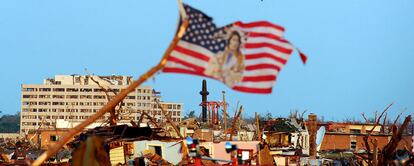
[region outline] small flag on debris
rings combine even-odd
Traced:
[[[243,92],[268,94],[270,93],[279,73],[288,60],[294,48],[288,41],[283,38],[284,28],[266,21],[261,21],[248,23],[238,22],[222,27],[218,27],[213,23],[213,19],[202,12],[187,5],[184,5],[185,12],[187,13],[189,25],[184,35],[168,57],[166,66],[163,68],[163,72],[181,73],[190,74],[212,78],[221,81],[231,88],[235,90]],[[305,64],[306,60],[306,55],[300,52],[301,59]]]

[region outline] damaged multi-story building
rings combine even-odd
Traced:
[[[21,115],[20,130],[22,134],[32,133],[39,129],[46,130],[48,129],[71,128],[93,115],[108,102],[108,96],[110,99],[133,82],[132,76],[120,76],[116,75],[106,76],[72,75],[57,75],[52,78],[45,79],[42,84],[22,84],[21,89]],[[165,102],[160,100],[161,96],[159,92],[156,92],[150,85],[137,88],[124,99],[122,103],[122,109],[118,110],[119,115],[117,121],[119,123],[130,123],[131,120],[138,120],[142,112],[144,112],[160,121],[165,118],[155,100],[159,101],[160,105],[170,114],[173,121],[180,122],[182,118],[183,103]],[[103,117],[88,127],[91,128],[102,125],[105,121],[109,119],[110,114],[106,113]]]

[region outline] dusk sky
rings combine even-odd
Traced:
[[[209,100],[221,100],[222,90],[226,91],[230,112],[235,109],[237,101],[245,107],[245,115],[252,116],[256,112],[264,114],[269,112],[277,116],[287,116],[291,110],[307,110],[320,116],[324,116],[325,120],[342,120],[346,118],[361,119],[361,111],[372,116],[374,111],[381,111],[392,102],[396,102],[389,112],[393,118],[403,110],[405,115],[414,113],[414,1],[410,0],[391,1],[387,0],[364,1],[358,0],[343,0],[339,1],[319,0],[286,1],[274,0],[185,0],[184,2],[213,17],[217,26],[222,26],[237,21],[248,22],[266,20],[285,27],[286,31],[285,37],[309,56],[308,64],[303,65],[297,53],[293,53],[290,60],[282,70],[270,95],[249,94],[234,91],[217,81],[208,78]],[[77,74],[86,75],[85,68],[91,73],[98,75],[130,75],[136,78],[158,63],[173,37],[178,22],[178,6],[176,0],[153,0],[149,1],[135,0],[112,1],[108,0],[54,0],[32,1],[4,0],[0,2],[0,72],[1,76],[0,89],[0,110],[5,114],[13,114],[20,111],[21,84],[41,84],[43,79],[62,74]],[[145,83],[162,93],[162,100],[184,103],[184,111],[194,110],[200,114],[200,94],[202,77],[181,74],[161,73]]]

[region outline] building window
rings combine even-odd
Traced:
[[[32,92],[37,91],[37,88],[23,88],[22,91],[28,92]]]
[[[356,134],[362,133],[361,132],[361,130],[357,129],[350,129],[350,132]]]
[[[42,105],[51,105],[51,102],[40,102],[37,104]]]
[[[47,112],[49,110],[45,109],[38,109],[38,112]]]
[[[65,103],[63,102],[53,102],[52,105],[65,105]],[[55,110],[54,112],[56,112]]]
[[[78,104],[78,102],[66,102],[66,105],[71,106],[77,106]]]
[[[80,90],[77,88],[67,88],[66,91],[69,92],[78,92]]]
[[[151,152],[153,152],[161,157],[162,157],[162,147],[158,145],[149,145],[148,148]]]
[[[23,98],[37,98],[37,95],[23,95]]]
[[[39,98],[50,98],[50,95],[39,95]]]
[[[78,95],[67,95],[66,98],[69,99],[78,99]]]
[[[53,88],[53,91],[56,92],[65,92],[65,89],[63,88]]]
[[[64,97],[64,95],[53,95],[52,98],[59,99],[63,99]]]
[[[37,103],[35,102],[22,102],[23,107],[24,106],[37,105]]]
[[[82,92],[92,92],[92,89],[88,88],[83,88],[79,90]]]
[[[350,145],[351,150],[355,150],[356,148],[357,143],[356,140],[351,140]]]
[[[125,98],[130,99],[135,99],[135,96],[128,96]]]
[[[80,99],[92,99],[92,96],[90,95],[80,95]]]
[[[105,99],[105,96],[103,95],[96,95],[95,94],[94,99]]]
[[[55,135],[50,135],[50,141],[51,141],[55,142],[59,140],[59,137]]]
[[[51,88],[39,88],[39,91],[48,92],[52,91],[51,90]]]

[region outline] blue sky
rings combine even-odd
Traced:
[[[267,20],[286,27],[286,37],[309,56],[308,65],[302,65],[296,51],[279,76],[271,95],[259,95],[236,92],[216,81],[208,79],[210,100],[221,100],[221,91],[225,90],[232,111],[239,100],[248,115],[252,115],[256,112],[284,116],[292,109],[307,110],[331,120],[341,120],[347,118],[361,118],[361,112],[371,115],[376,110],[381,111],[394,100],[395,104],[389,111],[394,118],[400,111],[405,110],[405,114],[413,114],[414,104],[414,46],[412,40],[414,36],[414,1],[406,0],[393,1],[383,0],[368,1],[354,0],[331,1],[327,0],[299,1],[261,0],[207,0],[185,0],[185,2],[213,17],[217,25],[221,26],[239,20],[247,22],[261,20]],[[173,37],[178,19],[177,1],[153,0],[149,1],[127,0],[120,1],[100,0],[81,1],[77,0],[60,0],[27,1],[5,0],[0,2],[0,73],[2,77],[0,84],[0,110],[9,115],[20,110],[20,84],[40,84],[44,78],[51,77],[57,74],[86,74],[84,69],[99,75],[108,75],[113,74],[138,76],[157,63]],[[161,74],[146,83],[162,93],[164,101],[185,102],[185,111],[192,110],[199,112],[201,77],[175,74]]]

